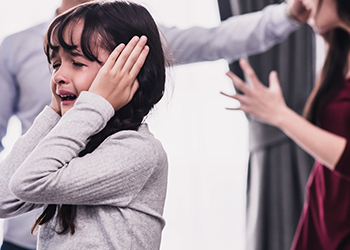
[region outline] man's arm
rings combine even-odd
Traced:
[[[175,63],[183,64],[204,61],[211,61],[221,59],[225,59],[231,63],[246,55],[252,55],[266,51],[274,45],[283,41],[293,32],[300,27],[299,23],[291,18],[287,14],[287,9],[288,5],[285,3],[275,5],[270,5],[266,7],[261,11],[232,17],[222,22],[219,26],[212,28],[207,28],[195,27],[182,30],[175,27],[169,28],[160,25],[161,31],[165,37],[167,43],[169,43],[175,58]]]
[[[9,48],[8,44],[6,38],[0,46],[0,108],[0,152],[4,149],[1,141],[6,134],[7,126],[10,117],[14,114],[15,110],[15,106],[17,95],[17,89],[14,77],[11,73],[10,66],[10,58],[7,57]]]

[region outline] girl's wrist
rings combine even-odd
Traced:
[[[51,103],[49,107],[59,115],[61,116],[61,112],[59,108],[57,108],[57,106]]]

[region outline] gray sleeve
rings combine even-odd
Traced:
[[[35,120],[31,128],[24,135],[19,138],[8,155],[0,164],[0,217],[3,218],[10,217],[24,213],[39,207],[40,205],[31,204],[24,201],[13,195],[9,188],[9,182],[16,171],[19,167],[36,147],[41,140],[47,135],[60,119],[60,116],[47,106]]]
[[[164,37],[166,45],[168,43],[170,48],[170,52],[175,59],[175,63],[183,64],[204,61],[211,61],[221,59],[226,59],[230,64],[245,55],[251,55],[263,52],[286,39],[289,34],[294,31],[300,26],[297,22],[290,19],[286,13],[286,3],[275,5],[270,5],[266,7],[261,11],[232,17],[222,22],[219,26],[212,28],[193,27],[188,29],[179,29],[175,27],[170,28],[160,25],[160,30]]]
[[[34,203],[53,204],[94,205],[103,205],[126,206],[138,193],[152,173],[158,153],[155,145],[148,138],[141,135],[136,131],[121,131],[109,137],[93,152],[82,157],[78,156],[79,152],[87,145],[88,138],[100,131],[114,114],[114,110],[110,104],[100,96],[87,92],[82,92],[76,102],[74,107],[66,113],[55,127],[38,145],[13,176],[10,183],[10,188],[13,193],[22,200]]]
[[[15,79],[10,70],[11,62],[14,58],[9,57],[9,51],[11,47],[8,40],[6,38],[0,46],[0,108],[0,153],[3,149],[1,142],[6,133],[8,121],[15,111],[15,104],[18,97],[17,85]]]

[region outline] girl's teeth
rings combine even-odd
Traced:
[[[76,96],[74,95],[60,95],[62,100],[64,101],[67,100],[72,100],[76,99]]]

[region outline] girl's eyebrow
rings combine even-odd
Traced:
[[[71,56],[76,57],[84,57],[85,59],[85,55],[78,50],[69,50],[67,51]]]

